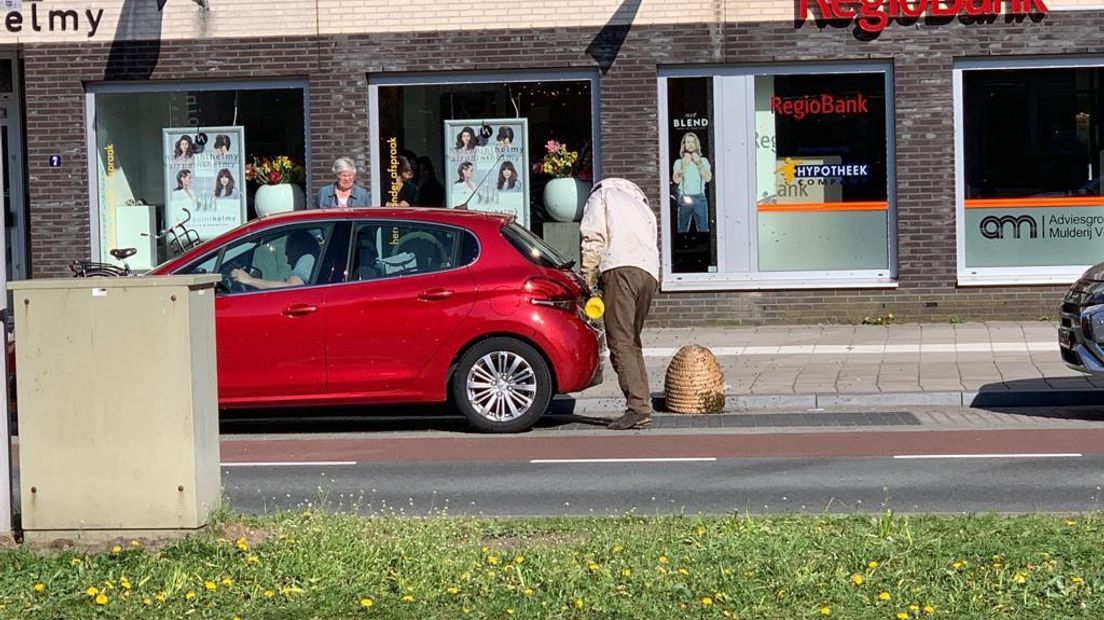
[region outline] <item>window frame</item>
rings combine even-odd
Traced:
[[[896,288],[898,268],[894,75],[891,61],[729,66],[661,67],[658,73],[658,143],[661,163],[659,167],[659,196],[667,196],[671,173],[664,161],[669,150],[667,80],[674,78],[713,78],[714,140],[714,168],[723,172],[714,175],[716,203],[727,207],[717,212],[717,271],[713,273],[672,273],[671,247],[673,223],[665,203],[660,206],[662,247],[662,291],[679,291],[878,288]],[[754,94],[755,76],[849,74],[854,73],[882,73],[885,79],[887,184],[887,268],[870,270],[758,271],[758,213],[756,206],[756,189],[750,181],[756,178],[755,142],[749,138],[745,144],[732,144],[728,139],[738,136],[755,137]],[[737,215],[746,219],[747,249],[750,253],[747,273],[727,270],[728,254],[733,251],[741,252],[744,246],[732,247],[724,241],[734,215],[726,209],[742,201],[746,208]],[[726,113],[722,95],[726,88],[723,78],[743,78],[751,84],[737,108],[752,112],[741,118]],[[742,193],[738,187],[727,187],[721,153],[725,161],[739,164],[741,147],[746,168],[737,172],[748,180]]]
[[[100,242],[100,194],[98,184],[98,175],[93,167],[97,161],[96,104],[96,94],[109,94],[169,93],[173,92],[204,91],[295,89],[302,91],[303,100],[304,164],[307,173],[303,188],[309,202],[312,195],[310,172],[312,147],[311,142],[310,93],[308,80],[289,78],[272,80],[202,80],[119,82],[100,82],[87,84],[85,90],[85,134],[86,160],[89,164],[88,176],[90,255],[91,260],[98,260],[103,249]]]
[[[382,155],[380,147],[379,106],[379,91],[380,87],[437,86],[522,82],[589,81],[591,90],[591,134],[593,173],[595,179],[601,178],[600,83],[597,72],[589,70],[538,70],[534,71],[478,72],[450,72],[446,74],[434,73],[368,74],[368,105],[369,151],[366,172],[369,178],[370,197],[374,205],[382,205],[382,189],[377,181],[378,165],[382,165]]]
[[[992,70],[1031,70],[1087,68],[1104,69],[1104,56],[1088,57],[1052,57],[998,58],[992,59],[972,58],[956,60],[953,67],[953,101],[955,144],[955,224],[957,285],[967,287],[1014,285],[1067,285],[1077,281],[1093,263],[1083,265],[1008,267],[968,267],[966,262],[965,199],[965,99],[963,73],[967,71]],[[1100,203],[1104,207],[1104,195]]]

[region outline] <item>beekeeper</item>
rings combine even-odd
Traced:
[[[650,389],[642,352],[640,336],[659,282],[659,259],[657,222],[644,193],[636,184],[622,178],[607,178],[595,185],[586,204],[580,228],[581,238],[581,272],[593,291],[600,291],[605,305],[604,325],[612,364],[617,375],[620,388],[626,399],[626,412],[608,425],[610,429],[623,430],[650,427],[653,412]]]

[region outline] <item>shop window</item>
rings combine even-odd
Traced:
[[[391,277],[430,273],[463,267],[474,259],[474,255],[465,251],[468,233],[452,228],[419,224],[370,223],[359,227],[356,233],[350,279],[364,281]]]
[[[587,75],[574,78],[560,76],[522,81],[495,81],[478,77],[466,82],[412,83],[407,79],[381,79],[371,88],[372,108],[378,110],[378,117],[369,120],[377,145],[373,166],[373,201],[380,205],[399,201],[400,196],[416,196],[415,206],[461,208],[512,214],[525,227],[542,233],[544,222],[579,220],[573,199],[577,192],[584,200],[593,179],[596,157],[594,105],[595,80]],[[549,143],[560,143],[577,156],[568,167],[555,170],[541,167]],[[565,186],[570,190],[572,199],[566,210],[556,200]],[[557,184],[558,191],[545,192],[546,185],[559,176],[575,182]],[[407,180],[401,173],[409,165],[414,176]]]
[[[1104,193],[1101,186],[1101,169],[1104,164],[1104,66],[1074,66],[1061,68],[977,69],[960,70],[961,89],[960,236],[960,277],[1049,275],[1062,280],[1074,279],[1088,265],[1099,261],[1104,254]]]
[[[294,194],[304,195],[306,151],[304,87],[254,84],[247,87],[205,85],[191,89],[156,90],[148,86],[98,86],[92,88],[93,136],[89,139],[95,150],[98,237],[95,244],[101,260],[110,260],[110,249],[131,246],[140,251],[128,261],[133,268],[149,268],[170,257],[169,244],[157,240],[156,232],[178,223],[190,214],[189,225],[204,241],[256,217],[255,198],[259,185],[250,178],[254,160],[279,173],[267,181],[291,182]],[[294,205],[266,206],[278,210]]]
[[[665,133],[667,158],[661,171],[670,190],[669,205],[663,217],[667,254],[665,284],[668,288],[778,288],[892,284],[892,243],[890,107],[887,101],[888,69],[831,70],[725,71],[709,76],[672,76],[660,80],[665,102]]]

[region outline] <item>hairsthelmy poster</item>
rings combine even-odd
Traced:
[[[510,119],[450,120],[444,121],[446,168],[444,172],[447,207],[510,214],[523,226],[529,227],[529,209],[528,122],[524,117]]]

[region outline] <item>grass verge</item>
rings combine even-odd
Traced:
[[[913,618],[1104,618],[1104,524],[1099,515],[1064,517],[894,517],[763,517],[494,520],[437,517],[421,519],[301,512],[262,517],[222,516],[204,533],[160,547],[129,540],[102,550],[35,551],[23,548],[0,550],[0,618],[184,618],[233,620],[292,618],[627,618],[863,618],[907,620]]]

